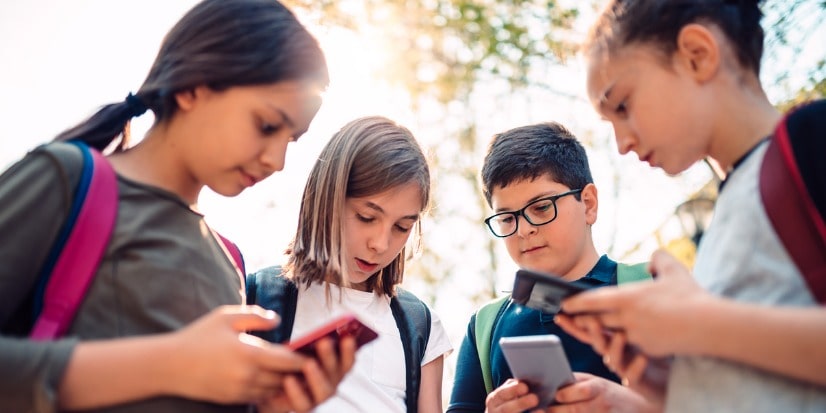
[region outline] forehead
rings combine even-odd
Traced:
[[[512,210],[520,209],[526,204],[541,197],[563,192],[569,189],[563,184],[553,180],[549,174],[543,174],[534,179],[525,179],[513,182],[505,186],[498,186],[494,187],[491,193],[491,206],[495,211]]]
[[[373,209],[385,215],[397,218],[402,217],[411,217],[416,216],[421,213],[423,209],[423,197],[422,190],[418,184],[414,182],[410,182],[386,190],[380,193],[375,194],[362,197],[348,197],[347,200],[349,204]]]

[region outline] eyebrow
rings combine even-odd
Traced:
[[[554,196],[560,193],[559,191],[549,191],[544,193],[537,195],[527,201],[523,206],[527,205],[539,199],[545,198],[549,197]],[[512,209],[502,208],[498,208],[493,212],[497,213],[508,212],[514,212],[517,210]]]
[[[372,209],[380,213],[385,214],[385,211],[378,205],[372,202],[368,201],[364,204],[369,208]],[[400,220],[412,220],[416,221],[420,218],[418,214],[411,214],[413,215],[409,215],[401,217]]]
[[[607,100],[609,99],[612,92],[614,88],[615,84],[611,84],[606,90],[599,99],[599,105],[601,110],[605,110],[607,105]]]

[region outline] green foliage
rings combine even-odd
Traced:
[[[580,12],[575,8],[564,8],[554,0],[512,0],[506,1],[484,0],[365,0],[356,8],[353,3],[331,0],[295,0],[287,3],[306,11],[318,24],[331,24],[356,30],[369,27],[388,45],[385,49],[390,53],[385,59],[393,65],[383,68],[382,77],[409,90],[414,98],[427,97],[442,103],[466,100],[482,74],[505,79],[515,86],[523,86],[529,83],[529,69],[538,59],[562,62],[576,49],[569,29]]]

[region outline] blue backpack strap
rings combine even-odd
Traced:
[[[282,318],[280,323],[274,330],[252,332],[254,335],[273,343],[283,343],[288,341],[292,332],[295,316],[298,292],[296,285],[290,280],[284,277],[280,265],[262,269],[246,276],[246,303],[250,305],[254,304],[276,312]]]
[[[766,213],[783,245],[803,277],[811,293],[820,304],[826,305],[826,198],[826,165],[823,161],[823,155],[826,151],[826,100],[821,100],[792,110],[777,126],[762,161],[759,179],[760,194]]]
[[[400,333],[405,356],[406,372],[406,390],[405,401],[408,412],[418,412],[418,397],[421,379],[421,363],[424,357],[429,339],[431,326],[431,315],[428,306],[411,293],[397,287],[395,297],[391,298],[390,307]]]

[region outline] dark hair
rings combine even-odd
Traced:
[[[61,133],[55,140],[81,140],[101,150],[107,146],[119,135],[123,134],[122,148],[128,138],[128,121],[148,108],[155,113],[155,125],[169,119],[178,109],[174,94],[205,85],[218,92],[236,86],[257,85],[293,80],[306,80],[316,83],[320,89],[326,88],[329,80],[325,58],[316,40],[286,7],[274,0],[204,0],[187,12],[166,35],[154,62],[143,84],[134,95],[121,102],[106,105],[84,122]]]
[[[341,274],[343,267],[341,246],[345,243],[342,227],[346,199],[371,196],[410,183],[418,184],[421,195],[421,212],[428,208],[430,192],[430,178],[429,169],[423,152],[410,131],[389,119],[375,116],[357,119],[347,124],[335,134],[323,149],[311,172],[305,187],[300,209],[296,236],[292,243],[285,273],[298,284],[325,281],[346,285]],[[390,296],[395,295],[395,285],[402,283],[406,248],[402,248],[397,257],[368,280],[368,288],[372,291]],[[416,222],[416,232],[420,236],[420,223]]]
[[[609,52],[634,43],[650,44],[660,49],[669,57],[676,50],[678,33],[686,25],[692,23],[710,23],[721,29],[731,44],[739,63],[759,76],[761,58],[763,51],[764,32],[760,24],[762,13],[759,7],[760,0],[612,0],[607,6],[591,29],[585,49],[596,47],[603,52]]]
[[[532,180],[546,174],[553,180],[572,189],[580,189],[593,182],[586,152],[583,147],[573,134],[560,124],[555,122],[549,122],[515,128],[493,136],[484,160],[481,174],[484,194],[489,206],[491,205],[492,192],[497,187],[505,187],[517,181]],[[575,195],[579,199],[579,194]]]

